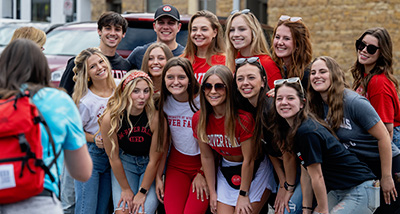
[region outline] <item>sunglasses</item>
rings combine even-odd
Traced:
[[[287,15],[280,15],[282,16],[278,19],[281,21],[286,21],[288,20],[290,22],[296,22],[302,20],[302,18],[300,17],[291,17]]]
[[[236,66],[240,66],[246,63],[246,62],[252,64],[258,62],[259,58],[260,57],[252,57],[248,58],[241,58],[235,59],[235,62]]]
[[[283,79],[279,79],[274,81],[274,86],[282,85],[287,82],[288,83],[297,83],[299,84],[303,94],[304,92],[304,91],[301,81],[299,77],[291,77],[293,78]]]
[[[360,40],[356,40],[356,48],[360,51],[364,50],[365,46],[367,48],[367,52],[372,55],[376,53],[376,51],[380,48],[378,47],[370,44],[370,45],[365,44],[364,42]]]
[[[242,14],[247,14],[251,12],[250,9],[244,9],[240,11],[238,10],[233,10],[230,14],[232,15],[238,12],[240,12]]]
[[[205,83],[202,85],[202,89],[205,93],[209,93],[212,89],[213,88],[214,88],[216,92],[220,92],[224,90],[225,90],[226,86],[225,84],[221,83],[217,83],[213,85],[214,84],[209,83]]]

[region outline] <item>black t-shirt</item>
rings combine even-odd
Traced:
[[[149,156],[150,149],[152,137],[152,133],[148,124],[148,120],[145,110],[138,116],[129,115],[129,118],[132,124],[132,131],[129,135],[130,128],[129,124],[125,116],[122,122],[122,125],[117,133],[118,142],[119,146],[125,153],[136,156]]]
[[[367,165],[361,162],[357,159],[356,155],[348,151],[327,129],[317,122],[311,119],[307,119],[299,127],[294,139],[294,149],[297,156],[300,159],[300,163],[305,167],[315,163],[320,163],[326,187],[328,191],[330,190],[347,189],[356,186],[365,181],[374,179],[376,177],[367,166]]]
[[[131,66],[129,62],[116,53],[115,54],[114,56],[106,56],[110,63],[112,68],[112,72],[115,79],[122,79],[125,74],[129,71]],[[66,89],[67,93],[71,96],[73,92],[75,84],[73,80],[73,78],[74,74],[73,69],[75,66],[74,61],[75,57],[71,57],[73,58],[69,59],[65,70],[62,76],[60,83],[60,87],[62,87]]]

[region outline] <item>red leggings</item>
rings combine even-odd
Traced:
[[[168,158],[165,181],[164,203],[166,214],[179,214],[183,213],[188,214],[204,214],[208,208],[209,202],[205,195],[203,195],[204,200],[202,203],[201,198],[197,199],[197,193],[192,191],[192,182],[201,167],[201,162],[200,155],[192,156],[185,155],[176,150],[172,144],[170,154]]]

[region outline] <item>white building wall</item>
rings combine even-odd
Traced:
[[[64,23],[66,22],[66,19],[64,13],[64,0],[51,0],[51,7],[50,11],[51,21],[49,21],[53,24]]]
[[[31,14],[31,0],[21,0],[21,19],[24,20],[31,20],[32,15]]]
[[[91,19],[91,1],[89,0],[77,0],[76,6],[77,20],[79,22],[86,21],[90,21]]]

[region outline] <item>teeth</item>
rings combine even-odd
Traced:
[[[97,75],[101,75],[105,73],[104,69],[103,71],[97,74]]]
[[[171,32],[161,32],[162,34],[166,34],[167,35],[171,34]]]
[[[245,92],[249,92],[253,89],[247,88],[242,90]]]
[[[153,70],[160,70],[162,68],[158,67],[152,67]]]

